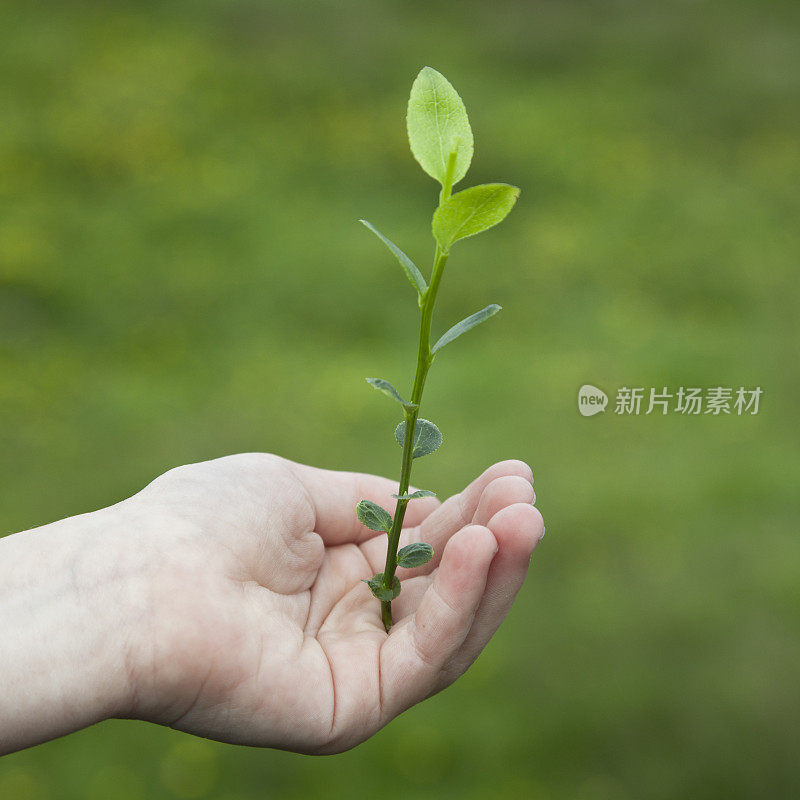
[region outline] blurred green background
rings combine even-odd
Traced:
[[[244,1],[61,3],[5,2],[0,9],[0,521],[4,534],[115,502],[171,466],[244,450],[264,450],[327,467],[397,474],[394,409],[362,381],[377,374],[407,388],[413,367],[417,314],[412,291],[394,261],[355,220],[365,216],[426,265],[433,250],[428,221],[437,193],[408,153],[404,127],[406,96],[418,68],[428,63],[448,75],[467,103],[478,147],[466,184],[505,179],[522,187],[520,204],[502,227],[457,247],[444,280],[436,330],[493,301],[504,313],[448,349],[431,374],[424,407],[445,433],[445,447],[416,467],[415,482],[449,495],[496,459],[519,457],[531,462],[548,532],[517,605],[490,647],[464,679],[349,754],[322,759],[215,744],[142,723],[114,721],[0,761],[0,798],[12,800],[308,797],[389,795],[428,798],[784,798],[800,796],[800,589],[798,400],[800,197],[800,6],[795,2],[477,2],[260,2]],[[579,416],[575,392],[588,381],[614,395],[619,386],[760,386],[765,390],[758,416]]]

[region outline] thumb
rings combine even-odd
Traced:
[[[389,720],[414,704],[446,686],[442,678],[443,669],[457,653],[468,634],[485,589],[488,572],[498,546],[492,532],[484,526],[469,525],[454,535],[446,545],[439,568],[413,615],[393,629],[381,650],[382,709]]]

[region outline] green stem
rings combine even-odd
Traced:
[[[458,147],[460,143],[460,139],[456,139],[455,149],[449,154],[445,177],[440,193],[439,204],[444,203],[451,195],[454,174],[457,156]]]
[[[405,411],[405,429],[398,495],[408,494],[413,458],[413,441],[423,391],[428,372],[433,361],[430,344],[432,320],[436,299],[449,252],[443,252],[437,243],[431,278],[428,288],[420,300],[420,329],[416,371],[410,400],[414,407]],[[385,590],[391,590],[397,566],[397,551],[408,500],[398,499],[391,529],[388,534],[388,545],[382,585]],[[440,205],[450,197],[458,147],[449,155],[446,174],[439,197]],[[382,620],[387,633],[392,626],[391,601],[381,601]]]
[[[398,494],[403,495],[408,493],[412,467],[414,434],[426,378],[433,360],[430,345],[432,318],[436,299],[444,268],[449,254],[440,250],[437,245],[431,282],[425,294],[421,308],[419,343],[416,370],[411,400],[416,407],[405,411],[405,432]],[[387,554],[383,577],[383,585],[387,590],[391,588],[397,565],[396,561],[398,545],[408,501],[400,499],[397,504],[392,526],[389,532]],[[387,632],[392,625],[391,608],[391,601],[382,601],[382,619]]]

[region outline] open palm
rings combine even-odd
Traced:
[[[362,580],[383,569],[387,538],[360,525],[354,513],[358,500],[369,499],[392,511],[397,483],[375,476],[318,469],[266,454],[244,454],[178,468],[163,475],[127,502],[138,523],[145,552],[155,554],[148,565],[151,629],[146,645],[136,648],[137,693],[135,715],[214,739],[314,753],[338,752],[360,743],[408,707],[449,685],[469,667],[501,623],[525,577],[532,550],[544,532],[541,517],[535,507],[530,467],[516,460],[498,463],[445,503],[429,497],[410,503],[401,544],[422,540],[434,546],[435,558],[421,568],[399,571],[403,590],[393,604],[395,624],[388,636],[382,627],[379,604]]]

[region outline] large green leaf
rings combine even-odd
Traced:
[[[437,208],[433,215],[432,226],[433,234],[442,249],[447,253],[453,243],[461,239],[475,235],[501,222],[512,209],[520,193],[519,188],[503,183],[494,183],[475,186],[454,194]]]
[[[426,173],[441,183],[445,183],[450,155],[455,151],[456,155],[451,185],[457,183],[467,173],[473,154],[473,136],[463,102],[456,91],[443,75],[429,67],[423,67],[412,85],[407,114],[407,127],[411,151]]]
[[[432,348],[430,352],[434,353],[461,335],[489,318],[501,310],[501,306],[496,304],[492,304],[462,320],[452,327],[444,334],[439,339]]]
[[[413,458],[418,458],[434,452],[442,444],[443,438],[441,433],[435,424],[425,419],[418,419],[415,424],[412,455]],[[404,420],[397,427],[395,433],[396,439],[402,448],[404,441],[406,424]]]
[[[393,524],[392,516],[385,509],[373,502],[368,500],[361,500],[357,505],[356,510],[358,519],[367,527],[374,531],[388,532]]]
[[[405,272],[409,280],[420,295],[424,294],[427,288],[427,283],[419,270],[412,260],[398,247],[390,240],[379,231],[368,221],[361,219],[360,222],[378,237],[395,257]]]

